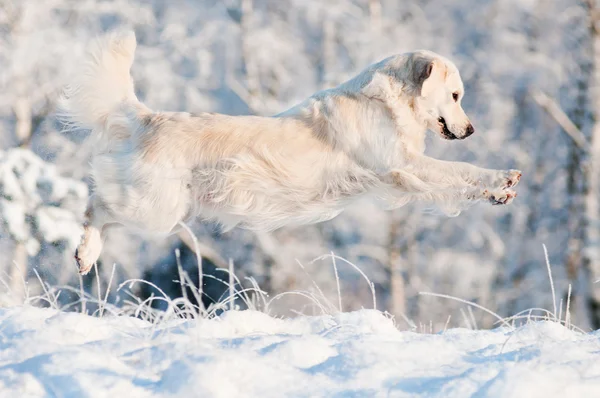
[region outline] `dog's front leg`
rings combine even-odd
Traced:
[[[485,200],[494,205],[500,205],[509,204],[517,196],[516,192],[507,187],[487,188],[483,186],[467,182],[460,176],[449,174],[442,176],[438,173],[420,173],[417,175],[403,169],[394,170],[382,177],[382,181],[387,184],[393,186],[394,189],[403,196],[403,201],[421,200],[430,202],[445,203],[456,203],[460,202]]]
[[[424,181],[428,181],[432,184],[450,187],[459,187],[465,184],[472,186],[476,186],[486,188],[490,190],[513,188],[519,183],[522,173],[518,170],[498,170],[481,168],[465,162],[460,162],[444,161],[421,155],[412,159],[407,167],[402,169],[413,174]]]
[[[518,195],[511,188],[517,185],[521,176],[521,172],[517,170],[494,170],[480,168],[465,162],[456,162],[444,161],[424,156],[419,156],[411,159],[408,165],[400,169],[393,170],[381,179],[386,183],[392,185],[396,189],[406,194],[413,200],[423,200],[437,202],[452,202],[485,200],[495,205],[508,204]]]

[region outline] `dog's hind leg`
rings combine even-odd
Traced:
[[[100,201],[93,194],[89,200],[85,215],[86,220],[83,226],[84,231],[80,243],[75,252],[75,256],[79,269],[79,274],[86,275],[97,261],[101,253],[107,230],[120,224],[113,221],[105,207],[101,205]]]

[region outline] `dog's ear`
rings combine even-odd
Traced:
[[[416,87],[420,88],[420,94],[423,98],[429,96],[438,85],[443,84],[446,76],[446,66],[438,60],[424,57],[418,57],[413,60],[413,81]]]
[[[433,60],[429,58],[421,57],[413,57],[412,74],[412,78],[413,82],[417,87],[421,87],[424,82],[429,78],[433,70]]]

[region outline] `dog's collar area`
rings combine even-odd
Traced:
[[[447,126],[446,122],[444,118],[440,116],[438,119],[438,124],[439,122],[442,128],[442,135],[443,135],[445,139],[452,140],[458,139],[458,137],[449,130]]]

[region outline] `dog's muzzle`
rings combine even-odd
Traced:
[[[466,138],[470,136],[474,133],[474,127],[469,122],[469,124],[465,130],[465,134],[461,137],[457,136],[448,129],[447,124],[444,118],[439,116],[438,120],[438,124],[439,123],[442,130],[441,132],[444,138],[450,140],[461,139],[461,140]]]
[[[446,123],[445,119],[443,117],[439,117],[437,122],[441,125],[442,129],[441,133],[445,139],[452,140],[458,139],[458,137],[449,130]]]

